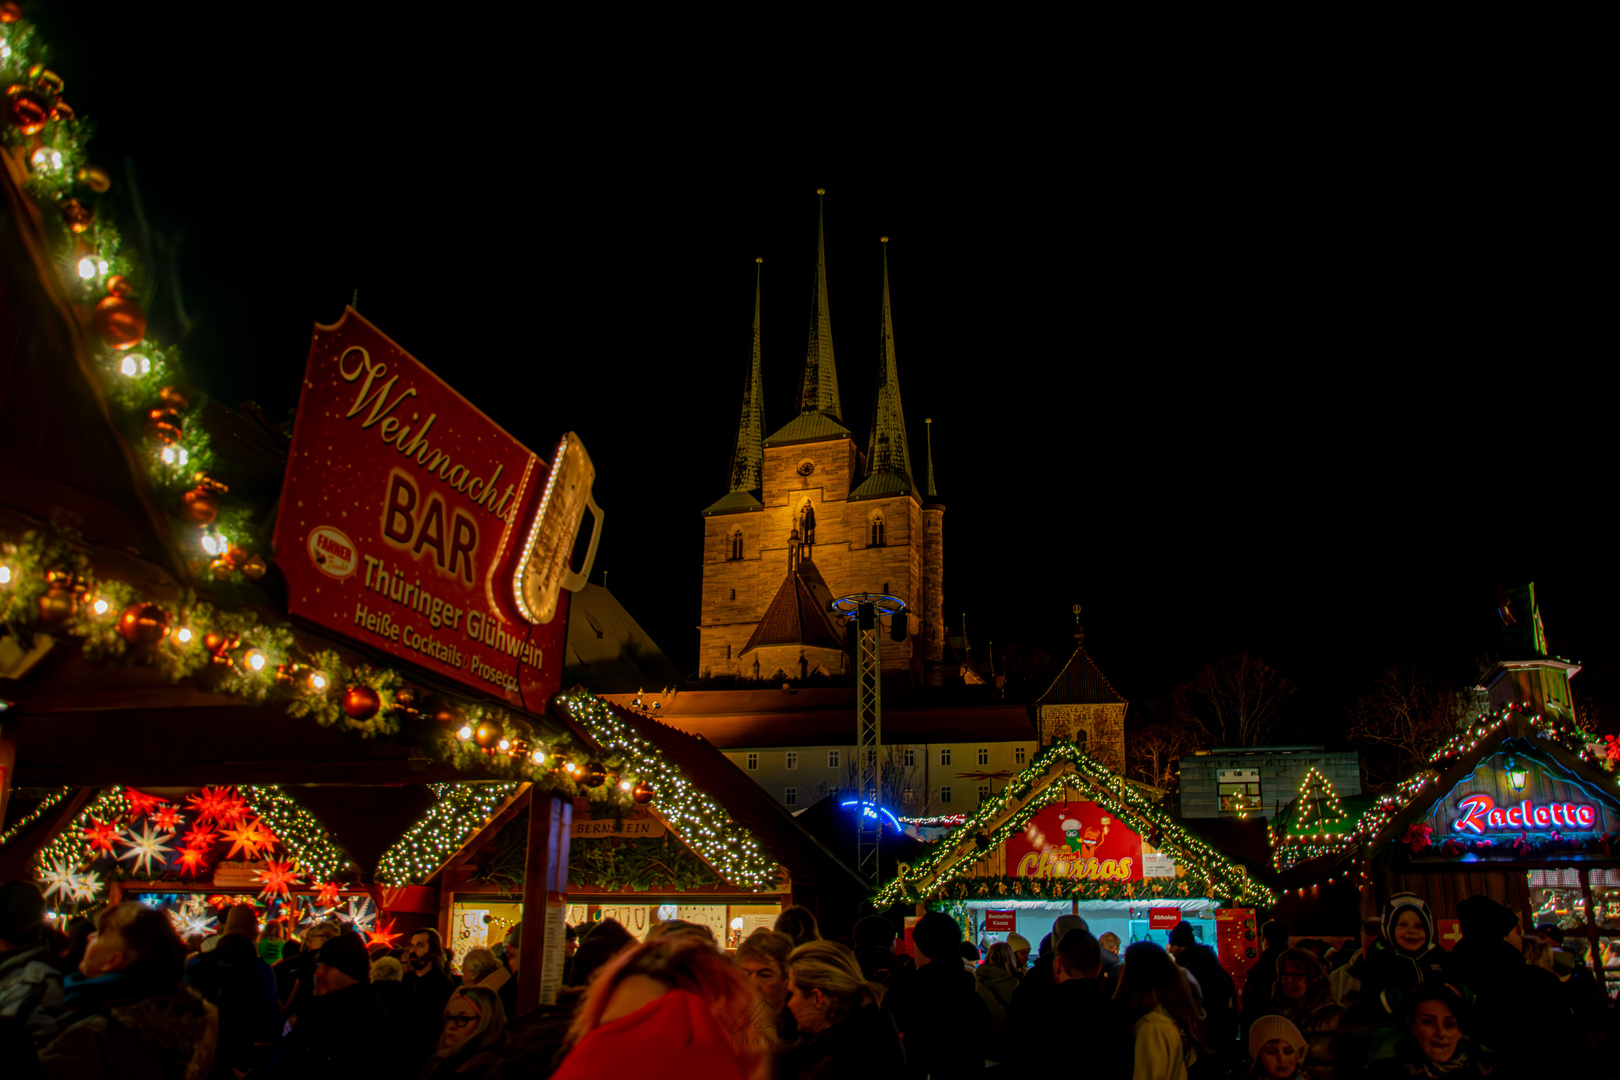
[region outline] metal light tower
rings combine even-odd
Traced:
[[[857,849],[856,870],[875,885],[879,884],[879,845],[882,829],[881,804],[881,693],[880,618],[891,617],[891,634],[897,642],[905,640],[907,607],[903,600],[885,594],[857,593],[835,599],[829,604],[833,613],[854,621],[857,640],[856,658],[857,722],[856,764],[859,786],[857,801]]]

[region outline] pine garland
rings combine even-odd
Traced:
[[[469,783],[448,785],[432,808],[383,854],[375,877],[383,885],[400,886],[424,881],[486,824],[499,805],[519,791],[520,784],[515,782]]]

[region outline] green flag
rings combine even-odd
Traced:
[[[1547,641],[1535,595],[1534,582],[1512,589],[1504,589],[1498,586],[1498,613],[1502,621],[1504,637],[1503,659],[1525,659],[1548,655]]]

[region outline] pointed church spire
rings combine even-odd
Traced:
[[[883,237],[882,349],[874,399],[867,456],[869,474],[894,473],[910,475],[909,448],[901,400],[893,335],[886,251],[889,237]]]
[[[937,492],[935,486],[931,441],[931,418],[925,418],[926,464],[926,472],[924,493],[925,497],[931,500],[937,498]]]
[[[811,322],[799,402],[801,414],[819,413],[841,423],[841,410],[830,325],[825,263],[824,218],[820,197],[825,195],[824,189],[818,189],[818,235],[817,258],[813,286]]]
[[[756,258],[756,290],[752,337],[751,363],[743,394],[739,423],[732,456],[729,492],[735,493],[755,491],[762,488],[763,460],[764,416],[761,368],[760,309],[760,280],[762,272],[762,258]]]

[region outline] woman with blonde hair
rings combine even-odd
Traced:
[[[767,1040],[790,1041],[799,1036],[798,1028],[787,1002],[789,994],[788,975],[788,958],[794,947],[791,938],[784,934],[761,928],[752,933],[736,948],[735,961],[755,992],[760,1004],[754,1015],[751,1027]]]
[[[1200,1012],[1183,971],[1163,948],[1152,942],[1138,942],[1127,948],[1114,997],[1125,1004],[1132,1023],[1135,1080],[1185,1080],[1200,1051],[1204,1049]]]
[[[743,975],[712,944],[678,933],[647,942],[622,953],[598,971],[576,1013],[565,1040],[565,1055],[554,1075],[559,1080],[594,1080],[623,1071],[626,1062],[657,1062],[662,1075],[717,1080],[766,1080],[771,1072],[768,1052],[758,1041],[737,1037],[738,1026],[746,1024],[755,1007],[754,995]]]
[[[789,993],[788,1004],[803,1036],[798,1044],[785,1050],[777,1062],[777,1075],[784,1080],[804,1080],[813,1077],[866,1078],[889,1080],[905,1071],[905,1056],[892,1018],[880,1006],[886,988],[865,979],[852,951],[837,942],[816,941],[796,947],[788,958]]]
[[[505,1046],[506,1020],[503,1007],[495,991],[481,986],[456,988],[443,1009],[441,1034],[434,1053],[422,1069],[421,1080],[481,1080],[498,1061]]]

